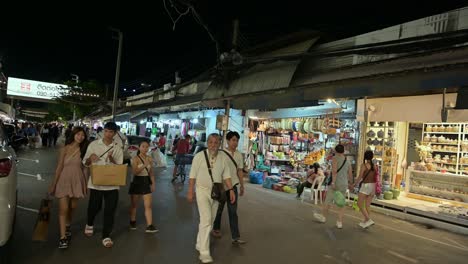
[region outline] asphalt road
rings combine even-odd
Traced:
[[[335,218],[333,214],[325,225],[314,221],[313,214],[319,207],[295,200],[293,195],[263,189],[259,186],[249,184],[246,189],[246,195],[240,199],[239,212],[242,238],[249,242],[244,246],[233,246],[230,242],[230,237],[226,212],[223,221],[223,230],[224,236],[220,239],[212,239],[212,254],[216,263],[366,263],[466,263],[468,256],[468,238],[436,229],[430,229],[377,213],[373,217],[377,224],[369,230],[362,230],[358,225],[361,215],[348,208],[342,231],[335,228]],[[89,239],[82,234],[85,223],[87,199],[81,200],[72,226],[73,238],[69,250],[58,250],[58,227],[56,203],[54,203],[49,232],[49,242],[32,242],[31,237],[37,214],[27,209],[37,209],[41,198],[43,198],[54,172],[57,153],[56,149],[25,150],[19,153],[21,160],[18,166],[19,176],[19,205],[23,207],[17,210],[17,223],[11,251],[13,263],[65,263],[69,264],[80,263],[198,263],[198,252],[194,249],[198,222],[197,205],[188,203],[185,198],[187,185],[170,184],[171,168],[164,170],[158,170],[153,204],[154,222],[160,228],[160,233],[149,235],[144,233],[145,224],[142,206],[138,212],[138,231],[129,231],[128,226],[129,218],[128,213],[129,203],[128,188],[121,189],[114,233],[114,247],[108,250],[102,246],[99,233]],[[96,225],[97,233],[101,229],[102,213],[98,217]]]

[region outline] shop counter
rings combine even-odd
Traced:
[[[411,169],[409,171],[409,192],[406,197],[417,199],[438,203],[464,207],[468,209],[468,176],[428,171],[419,171]]]

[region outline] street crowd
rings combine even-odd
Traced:
[[[94,221],[99,212],[103,209],[102,246],[109,248],[113,246],[112,232],[114,227],[114,220],[120,193],[120,186],[107,185],[100,185],[95,183],[91,172],[93,167],[106,165],[117,166],[124,163],[124,150],[125,140],[119,133],[119,127],[113,122],[107,122],[100,133],[91,133],[92,140],[89,144],[88,133],[84,127],[68,127],[65,133],[65,146],[61,149],[54,178],[49,187],[48,193],[57,199],[59,204],[59,216],[60,235],[58,247],[63,250],[69,247],[72,235],[71,230],[73,214],[76,210],[78,200],[88,196],[87,221],[84,228],[84,235],[93,236],[95,232]],[[213,262],[209,247],[210,236],[221,237],[221,216],[226,204],[230,223],[232,243],[236,245],[245,244],[240,235],[237,211],[238,198],[245,193],[243,178],[244,161],[241,154],[237,149],[240,136],[237,132],[227,132],[227,148],[221,149],[221,137],[217,134],[209,134],[207,141],[207,149],[202,148],[194,155],[190,173],[189,190],[187,196],[189,202],[196,200],[200,216],[199,231],[197,236],[195,248],[200,252],[200,259],[202,263],[209,263]],[[155,173],[153,159],[149,152],[151,142],[142,140],[139,145],[137,155],[130,160],[132,179],[129,188],[129,193],[131,204],[129,211],[129,230],[136,230],[136,211],[138,203],[143,199],[146,222],[146,233],[157,233],[158,229],[153,222],[152,203],[152,194],[155,190]],[[190,136],[185,135],[173,143],[173,151],[176,155],[175,163],[177,168],[181,156],[191,152],[193,147],[190,140]],[[166,139],[162,133],[155,144],[165,153]],[[223,185],[219,189],[222,196],[228,199],[213,198],[212,189],[214,185]],[[176,168],[173,176],[176,177]]]
[[[96,217],[103,207],[102,245],[108,248],[113,246],[112,234],[115,215],[118,204],[121,186],[95,183],[92,178],[103,172],[90,173],[90,168],[114,164],[115,169],[124,163],[124,153],[126,142],[126,137],[114,122],[107,122],[103,129],[100,128],[88,138],[89,131],[82,127],[68,127],[65,133],[65,145],[60,153],[54,179],[49,187],[48,193],[59,200],[59,222],[60,228],[59,249],[68,249],[72,234],[71,227],[73,213],[76,209],[78,200],[88,196],[87,220],[84,229],[85,236],[93,236],[95,232],[94,223]],[[242,155],[237,149],[240,137],[239,133],[230,130],[226,135],[226,146],[221,147],[221,136],[215,133],[208,136],[207,147],[195,151],[189,176],[189,187],[186,199],[191,203],[196,201],[200,219],[195,248],[200,254],[200,262],[205,263],[213,262],[209,246],[211,237],[221,237],[221,217],[224,209],[227,205],[232,242],[235,246],[247,243],[241,238],[237,211],[239,197],[244,195],[244,160]],[[344,154],[344,147],[338,144],[334,150],[330,170],[326,173],[319,164],[313,164],[309,169],[306,180],[298,186],[298,199],[305,188],[314,188],[318,177],[329,187],[321,213],[313,214],[318,222],[325,223],[330,206],[334,204],[339,207],[338,219],[336,225],[338,229],[343,228],[344,201],[347,190],[358,190],[358,206],[364,218],[360,225],[363,229],[373,226],[374,222],[370,217],[370,204],[375,194],[381,192],[379,181],[378,171],[373,162],[373,153],[369,151],[365,152],[363,166],[356,181],[353,180],[351,165]],[[129,230],[137,230],[136,212],[139,201],[143,199],[146,221],[146,233],[155,233],[159,231],[153,222],[152,203],[152,194],[155,190],[155,179],[154,160],[149,152],[151,141],[140,141],[137,154],[130,160],[132,179],[129,188],[130,203],[129,214]],[[192,152],[193,146],[188,134],[174,141],[172,151],[175,155],[175,164],[172,183],[177,178],[177,169],[183,156]],[[166,138],[162,133],[154,143],[161,152],[165,152]],[[47,134],[44,127],[40,130],[43,134]],[[51,127],[49,134],[57,128]],[[324,174],[329,174],[324,182]],[[57,141],[53,137],[52,144]]]

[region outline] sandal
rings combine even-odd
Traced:
[[[106,238],[102,240],[102,242],[104,246],[104,247],[109,248],[111,248],[113,246],[113,242],[110,238]]]
[[[93,236],[94,232],[93,226],[90,226],[86,225],[85,228],[84,234],[89,237]]]

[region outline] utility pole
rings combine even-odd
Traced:
[[[116,108],[117,104],[117,100],[119,85],[120,68],[121,62],[122,45],[123,39],[123,33],[119,30],[114,28],[110,28],[110,30],[115,32],[118,33],[118,40],[119,42],[117,60],[116,71],[114,89],[113,99],[112,110],[112,120],[115,121]]]
[[[78,88],[79,78],[79,76],[75,74],[71,74],[72,78],[73,76],[72,80],[74,80],[76,84],[74,88]],[[76,104],[73,104],[73,125],[75,125],[76,119]]]

